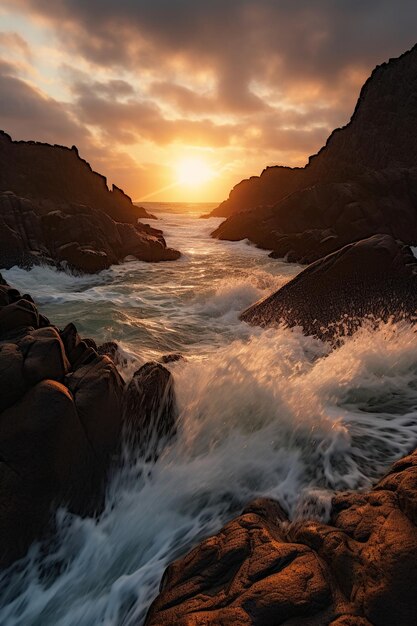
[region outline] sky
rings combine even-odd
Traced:
[[[417,3],[413,0],[209,0],[0,0],[0,127],[16,139],[34,140],[78,147],[81,155],[98,171],[127,192],[136,201],[198,201],[217,202],[226,198],[232,186],[243,178],[259,174],[266,165],[302,165],[322,146],[331,130],[348,122],[364,81],[376,65],[404,52],[417,42]]]

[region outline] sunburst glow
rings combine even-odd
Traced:
[[[214,178],[215,172],[207,162],[199,158],[192,157],[181,160],[176,167],[176,176],[178,184],[191,187],[195,187],[203,184]]]

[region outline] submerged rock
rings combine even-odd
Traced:
[[[367,493],[342,493],[334,496],[329,524],[312,521],[288,523],[278,504],[275,508],[270,501],[257,501],[240,516],[229,523],[216,535],[203,541],[187,555],[170,565],[163,576],[159,594],[148,612],[145,626],[198,626],[275,626],[279,624],[315,626],[391,626],[395,624],[414,626],[417,620],[417,598],[415,591],[417,584],[417,451],[394,465],[386,477]]]
[[[301,326],[306,334],[312,334],[324,339],[331,339],[340,334],[349,334],[356,330],[366,316],[386,320],[391,317],[415,319],[417,312],[417,261],[409,248],[387,235],[377,235],[346,246],[312,264],[273,294],[248,308],[239,318],[253,325],[269,326],[284,323],[290,326]]]

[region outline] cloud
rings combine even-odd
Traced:
[[[243,176],[256,172],[242,168],[263,167],[266,161],[301,165],[322,145],[333,128],[349,121],[360,87],[375,65],[405,51],[415,43],[416,2],[404,0],[399,5],[389,0],[298,0],[213,0],[204,3],[197,0],[124,0],[1,0],[16,16],[18,11],[36,28],[46,29],[49,48],[59,48],[66,64],[42,83],[18,75],[17,59],[11,71],[0,76],[5,101],[0,104],[0,124],[20,135],[33,136],[33,128],[41,139],[85,146],[86,155],[130,181],[129,167],[137,171],[138,180],[146,174],[158,185],[169,178],[166,164],[173,155],[173,145],[214,149],[222,161],[233,158]],[[0,33],[0,47],[16,51],[28,64],[33,56],[20,32]],[[38,73],[49,71],[48,59],[34,60]],[[153,178],[149,163],[161,159]],[[44,92],[53,84],[52,98]],[[118,153],[124,165],[111,157]]]
[[[89,134],[87,130],[80,125],[63,104],[47,96],[29,83],[19,77],[20,66],[0,59],[0,91],[2,95],[0,99],[0,118],[2,128],[10,131],[21,139],[36,139],[40,141],[70,145],[76,144],[85,145]]]

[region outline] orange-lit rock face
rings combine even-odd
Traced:
[[[390,626],[397,623],[403,626],[412,626],[416,623],[417,603],[414,591],[417,584],[417,536],[415,503],[416,499],[417,457],[415,453],[394,465],[390,473],[370,492],[362,494],[340,494],[334,498],[329,525],[313,522],[287,523],[278,506],[268,502],[256,502],[249,512],[232,521],[215,536],[204,541],[185,557],[171,565],[164,575],[160,594],[150,609],[146,624],[152,626],[163,624],[171,626],[207,625],[274,626],[278,624],[293,624],[347,626]]]

